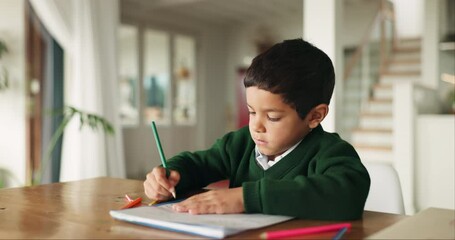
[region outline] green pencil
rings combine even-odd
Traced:
[[[156,126],[154,121],[153,120],[151,125],[153,132],[156,143],[159,153],[161,161],[163,166],[166,170],[166,175],[168,178],[169,174],[169,171],[167,167],[166,160],[162,147]],[[175,189],[170,189],[171,193],[172,194],[175,199],[176,197]]]

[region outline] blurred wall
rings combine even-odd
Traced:
[[[6,169],[13,174],[18,181],[12,181],[12,178],[8,178],[7,186],[19,186],[25,184],[26,168],[26,106],[25,85],[26,81],[25,76],[25,63],[24,8],[25,1],[21,0],[0,0],[0,39],[6,43],[9,51],[0,60],[0,67],[6,68],[9,74],[9,88],[0,91],[0,169]]]

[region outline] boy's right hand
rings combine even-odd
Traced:
[[[146,179],[144,182],[144,191],[148,198],[156,200],[161,201],[167,200],[173,197],[171,192],[175,192],[175,187],[180,179],[180,175],[177,171],[173,170],[169,170],[169,177],[166,177],[166,169],[160,166],[156,166],[151,172],[147,174]]]

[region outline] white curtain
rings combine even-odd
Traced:
[[[100,115],[109,120],[114,126],[115,136],[107,136],[100,130],[95,132],[89,128],[79,129],[79,119],[73,119],[68,125],[64,133],[60,181],[70,181],[102,176],[125,177],[125,167],[123,153],[122,135],[118,112],[118,94],[116,55],[116,33],[119,20],[119,6],[117,0],[29,0],[38,16],[51,34],[65,50],[66,71],[65,88],[65,104],[70,105],[82,110]]]

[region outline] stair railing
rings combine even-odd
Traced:
[[[395,14],[393,4],[392,2],[385,0],[379,0],[379,8],[375,16],[369,25],[368,29],[364,35],[360,43],[357,47],[353,55],[348,62],[345,69],[343,78],[345,82],[351,75],[355,67],[359,64],[362,57],[362,53],[367,52],[365,50],[369,44],[376,44],[378,40],[377,32],[377,28],[380,28],[379,36],[380,46],[380,69],[384,69],[387,64],[387,61],[394,47],[396,46],[397,42],[395,23]]]
[[[386,0],[379,1],[377,13],[370,23],[368,29],[362,38],[360,43],[346,62],[343,78],[344,90],[345,95],[349,93],[348,85],[352,84],[360,87],[360,91],[355,97],[354,102],[345,103],[345,108],[348,106],[351,112],[343,114],[343,119],[350,119],[341,124],[340,132],[347,140],[351,140],[351,133],[352,129],[358,126],[358,121],[361,110],[365,108],[372,95],[374,85],[378,82],[380,73],[384,70],[387,65],[388,59],[397,41],[395,30],[395,17],[393,3]]]

